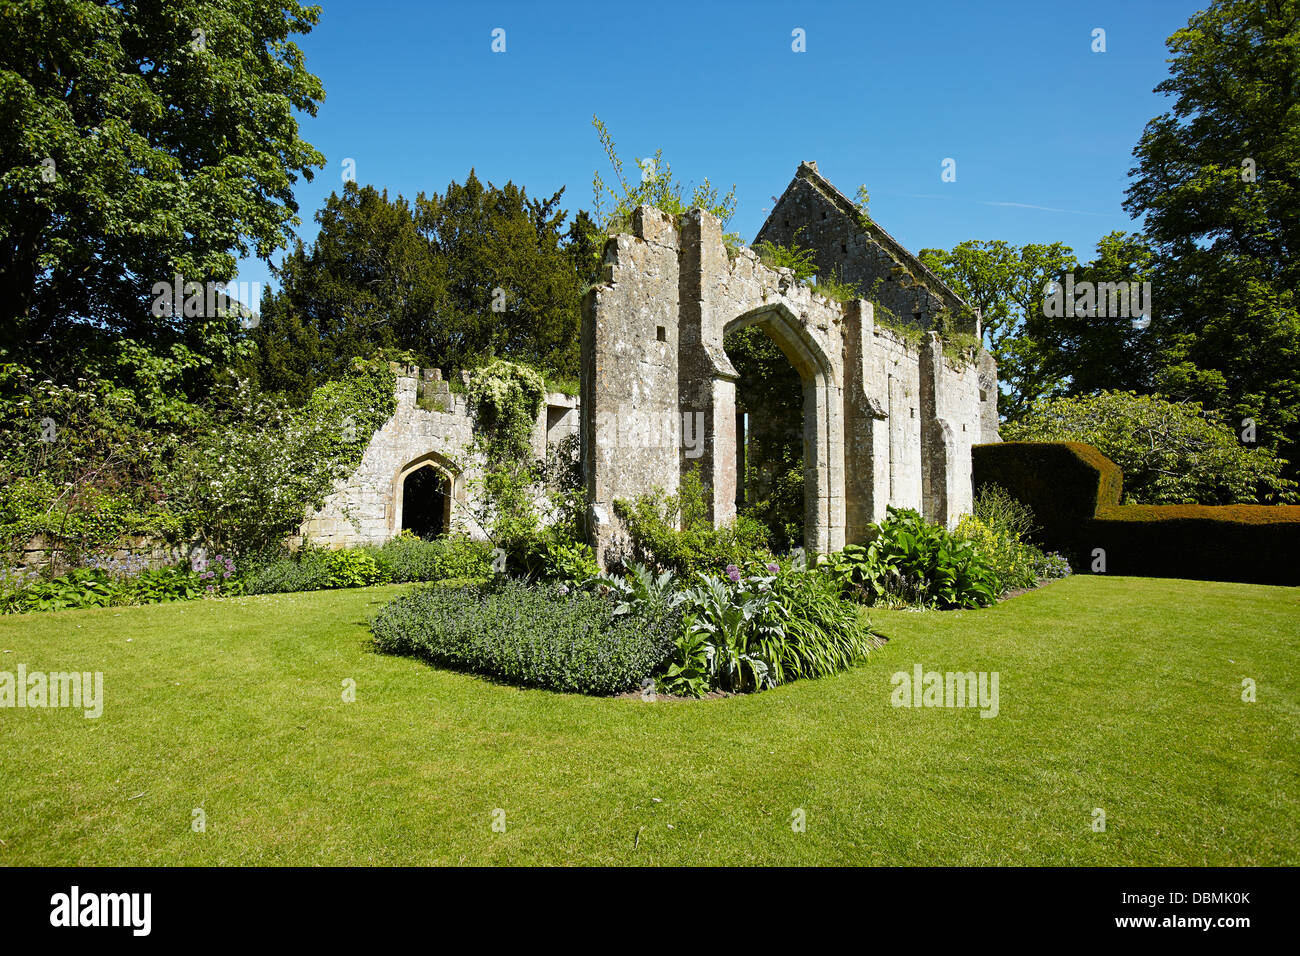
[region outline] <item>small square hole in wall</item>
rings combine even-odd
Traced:
[[[910,417],[914,419],[916,416],[916,409],[914,408],[910,408]]]
[[[656,333],[656,339],[660,342],[666,342],[666,328],[663,326],[657,326]]]

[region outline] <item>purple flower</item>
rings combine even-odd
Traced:
[[[726,571],[728,578],[734,583],[738,583],[741,577],[739,568],[736,565],[732,564],[727,566]]]
[[[775,574],[779,573],[780,567],[775,563],[767,563],[767,569],[771,574]]]

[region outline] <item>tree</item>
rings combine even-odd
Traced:
[[[30,0],[6,4],[0,22],[0,290],[6,310],[2,343],[16,354],[67,355],[64,347],[89,328],[143,340],[172,339],[204,330],[188,327],[184,316],[154,316],[149,308],[156,282],[228,280],[235,274],[236,252],[268,258],[286,242],[298,218],[291,187],[325,161],[319,152],[299,137],[295,111],[313,114],[324,94],[319,80],[305,69],[301,51],[289,38],[311,31],[320,10],[289,0],[169,0],[146,4],[105,3],[92,0]]]
[[[265,298],[256,339],[259,350],[258,370],[264,387],[301,394],[340,373],[352,358],[390,349],[409,353],[419,362],[451,369],[471,369],[494,357],[520,362],[561,378],[577,378],[581,294],[588,277],[590,219],[581,215],[565,230],[567,214],[558,206],[563,190],[544,200],[532,200],[522,187],[483,185],[472,170],[464,184],[451,183],[444,194],[420,195],[413,202],[349,182],[341,195],[333,193],[316,218],[322,228],[310,248],[300,245],[280,264],[281,290]]]
[[[1151,328],[1159,363],[1155,384],[1172,395],[1225,409],[1234,419],[1254,418],[1260,440],[1290,461],[1288,475],[1300,475],[1300,309],[1296,299],[1300,270],[1300,4],[1297,0],[1216,0],[1169,39],[1171,74],[1155,90],[1174,98],[1173,108],[1148,123],[1134,153],[1137,162],[1124,206],[1132,215],[1144,217],[1144,230],[1153,247],[1156,309]]]
[[[997,362],[1001,387],[1000,410],[1005,419],[1014,419],[1036,399],[1059,392],[1064,386],[1060,372],[1049,368],[1041,345],[1027,330],[1042,312],[1045,287],[1076,265],[1073,251],[1062,243],[1028,244],[1019,248],[1004,241],[967,240],[948,251],[937,249],[922,249],[918,257],[964,299],[981,312],[985,345]]]
[[[799,374],[774,340],[760,326],[752,325],[727,334],[724,347],[739,376],[736,386],[736,405],[748,412],[745,440],[745,496],[750,515],[770,529],[775,547],[784,551],[802,545],[805,505],[803,430],[803,387]]]
[[[1035,404],[1019,420],[1003,426],[1002,438],[1014,441],[1078,441],[1093,445],[1123,469],[1124,501],[1148,504],[1203,504],[1272,503],[1297,501],[1296,483],[1281,476],[1283,464],[1267,449],[1248,449],[1239,442],[1236,430],[1216,413],[1204,411],[1198,403],[1171,402],[1156,396],[1104,391],[1093,395],[1057,398]]]
[[[390,201],[386,192],[348,182],[342,194],[332,193],[316,216],[320,231],[309,249],[299,242],[278,268],[281,291],[264,296],[259,325],[253,335],[259,352],[258,369],[262,388],[303,398],[319,385],[342,375],[353,358],[372,356],[385,349],[427,352],[438,332],[451,336],[455,329],[430,327],[447,311],[446,273],[416,224],[413,210],[402,197]]]
[[[1097,257],[1089,264],[1072,269],[1073,289],[1089,283],[1097,301],[1089,310],[1063,309],[1062,314],[1049,316],[1042,305],[1026,319],[1024,332],[1033,342],[1045,379],[1062,383],[1069,394],[1089,394],[1102,390],[1127,389],[1149,392],[1153,386],[1153,340],[1148,317],[1137,316],[1138,307],[1150,305],[1151,296],[1142,294],[1141,285],[1151,281],[1152,250],[1141,235],[1115,231],[1099,240]],[[1105,309],[1100,301],[1104,296],[1108,301]]]

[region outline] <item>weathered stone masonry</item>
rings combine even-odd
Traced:
[[[386,542],[402,530],[405,481],[414,471],[432,466],[447,483],[445,526],[481,539],[483,531],[467,519],[474,477],[480,473],[480,462],[466,454],[473,438],[473,423],[466,395],[452,392],[440,370],[395,366],[397,406],[393,416],[371,437],[358,468],[327,497],[321,510],[312,513],[302,525],[302,536],[318,544],[337,547]],[[538,458],[545,458],[549,446],[578,431],[577,399],[558,393],[549,393],[533,429],[533,450]]]
[[[673,493],[687,469],[700,468],[715,524],[734,517],[737,475],[736,374],[722,346],[726,332],[757,323],[775,340],[799,373],[804,391],[805,539],[810,550],[825,552],[863,538],[868,525],[884,517],[887,505],[913,507],[950,526],[971,507],[970,445],[997,439],[996,367],[984,351],[972,365],[947,360],[937,334],[931,330],[918,348],[903,335],[874,321],[873,303],[862,299],[841,306],[794,282],[790,271],[768,269],[748,248],[729,259],[716,218],[698,208],[684,215],[679,229],[668,215],[644,206],[634,216],[633,232],[611,238],[605,250],[602,281],[584,300],[582,385],[582,455],[591,506],[592,537],[601,557],[623,545],[612,503],[658,488]],[[974,315],[948,290],[911,315],[930,322],[945,306],[951,314]],[[684,437],[702,426],[704,439],[698,450],[684,447]]]
[[[759,237],[813,247],[821,270],[873,290],[892,318],[926,330],[922,341],[876,320],[875,306],[864,298],[840,305],[795,282],[790,269],[770,270],[749,248],[729,257],[717,219],[697,208],[677,221],[649,206],[636,210],[632,231],[607,242],[600,284],[588,292],[583,302],[581,401],[552,392],[534,427],[534,453],[539,457],[565,437],[579,432],[584,476],[590,501],[590,536],[602,561],[620,551],[623,541],[613,502],[658,489],[674,493],[689,469],[700,469],[714,523],[734,518],[739,475],[735,370],[722,345],[727,332],[757,324],[780,346],[802,381],[805,485],[805,543],[821,553],[861,539],[890,505],[911,507],[950,526],[971,507],[971,445],[998,440],[996,364],[982,349],[973,363],[954,362],[945,355],[935,327],[978,334],[978,316],[884,231],[860,213],[806,162],[779,202]],[[446,527],[480,535],[482,530],[464,521],[479,464],[467,455],[474,429],[465,395],[452,393],[437,369],[397,368],[397,412],[370,439],[360,465],[303,524],[303,535],[334,547],[384,542],[403,528],[405,480],[420,468],[434,468],[445,491]]]

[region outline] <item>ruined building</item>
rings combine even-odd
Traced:
[[[591,533],[599,554],[620,546],[621,531],[613,503],[657,488],[674,491],[687,470],[698,468],[707,490],[708,512],[716,524],[734,517],[743,464],[743,422],[736,405],[738,375],[724,348],[726,334],[756,324],[775,341],[798,374],[802,389],[805,541],[809,550],[825,552],[859,539],[890,505],[911,507],[950,526],[972,506],[970,447],[997,438],[997,367],[979,344],[979,317],[918,260],[818,174],[814,163],[803,163],[759,233],[758,240],[811,247],[820,275],[856,283],[864,297],[841,304],[795,282],[790,270],[769,269],[751,249],[729,253],[716,218],[694,209],[679,222],[648,206],[636,211],[632,232],[609,239],[600,283],[584,299],[581,424],[583,464],[591,506]],[[952,347],[964,341],[972,347],[964,356]]]
[[[613,502],[658,489],[673,493],[688,470],[699,469],[713,522],[727,522],[744,499],[746,427],[758,435],[764,426],[764,407],[737,408],[739,376],[724,347],[727,334],[754,324],[773,339],[791,365],[790,387],[801,391],[802,419],[780,425],[802,434],[805,544],[821,553],[860,539],[889,505],[908,506],[951,526],[972,504],[970,447],[997,439],[997,367],[978,343],[979,317],[920,262],[805,162],[778,202],[755,240],[811,248],[819,276],[856,284],[863,298],[837,302],[794,280],[791,271],[768,268],[751,249],[727,250],[718,220],[697,208],[676,221],[652,207],[639,208],[631,231],[608,240],[600,282],[583,300],[581,401],[551,393],[533,432],[537,455],[579,428],[592,540],[602,558],[620,550],[623,537]],[[398,379],[397,412],[371,439],[360,466],[304,524],[304,534],[334,546],[385,541],[405,527],[426,533],[474,527],[465,521],[475,465],[463,455],[473,432],[464,396],[452,393],[437,370],[402,369]]]

